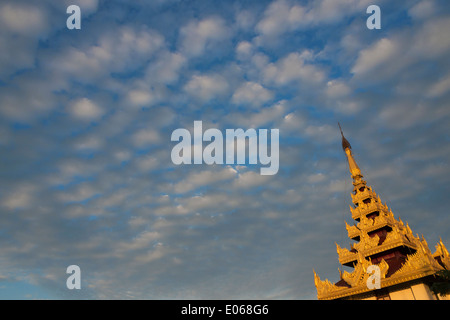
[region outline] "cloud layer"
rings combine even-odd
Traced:
[[[0,287],[10,288],[0,296],[111,299],[197,299],[315,299],[313,267],[321,276],[336,280],[337,257],[334,242],[348,246],[344,221],[351,222],[349,209],[351,182],[336,122],[341,123],[367,181],[388,205],[432,246],[440,237],[450,246],[448,207],[449,178],[450,78],[449,53],[450,6],[442,0],[379,2],[382,12],[382,30],[366,29],[366,9],[371,3],[365,0],[321,1],[227,1],[222,2],[182,1],[128,2],[118,0],[60,2],[3,1],[0,7],[0,42],[5,49],[0,54],[0,271]],[[174,165],[169,157],[173,146],[169,136],[177,128],[193,129],[194,120],[202,120],[204,129],[267,128],[280,130],[280,170],[275,176],[261,176],[257,165]],[[82,271],[82,290],[75,292],[66,289],[67,265],[78,264]],[[67,5],[78,4],[82,12],[82,30],[66,29]],[[19,289],[22,282],[38,288],[31,296]]]

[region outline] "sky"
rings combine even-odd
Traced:
[[[0,299],[316,299],[313,270],[323,279],[339,281],[336,243],[348,248],[351,241],[346,234],[345,221],[352,225],[350,210],[352,183],[338,128],[339,121],[367,182],[388,206],[419,235],[424,235],[432,251],[440,238],[450,248],[449,188],[450,128],[450,6],[447,0],[407,0],[225,1],[175,0],[133,1],[114,0],[20,1],[3,0],[0,9]],[[203,129],[214,128],[225,134],[227,129],[279,129],[279,171],[273,175],[261,175],[261,164],[174,164],[170,154],[177,143],[171,140],[172,131],[182,127],[193,133],[194,121],[202,121]],[[66,268],[75,264],[81,269],[81,289],[68,290]],[[381,29],[368,29],[366,9],[375,3],[381,9]],[[74,3],[81,10],[81,29],[68,29],[66,8]]]

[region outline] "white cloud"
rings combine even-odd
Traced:
[[[139,234],[134,238],[129,241],[124,241],[117,244],[116,249],[116,253],[119,254],[125,253],[131,250],[147,249],[152,246],[152,242],[153,242],[161,238],[162,235],[158,232],[152,231],[146,231]]]
[[[283,132],[295,134],[295,132],[302,132],[304,127],[306,123],[306,119],[302,116],[297,113],[299,112],[292,112],[286,115],[285,115],[283,119],[280,123],[280,130]]]
[[[210,75],[194,75],[185,86],[184,89],[187,92],[192,96],[196,97],[202,101],[206,101],[210,100],[215,97],[223,95],[228,92],[229,85],[225,78],[220,75],[216,74]]]
[[[99,149],[103,144],[103,142],[101,138],[97,136],[87,136],[77,140],[74,144],[75,149],[80,150],[88,150]]]
[[[409,32],[402,31],[391,33],[390,37],[386,37],[379,40],[368,47],[361,50],[355,63],[351,70],[358,82],[363,79],[367,82],[378,82],[386,80],[393,80],[408,73],[413,74],[419,62],[430,61],[436,61],[433,63],[438,63],[439,59],[445,59],[446,55],[450,52],[450,40],[445,31],[450,29],[450,18],[444,17],[422,21],[420,26],[416,26]]]
[[[300,5],[292,5],[287,1],[283,0],[279,0],[271,3],[265,12],[264,17],[256,26],[256,30],[266,36],[272,37],[289,30],[292,30],[296,28],[302,23],[307,23],[306,18],[306,13],[307,9]]]
[[[326,176],[322,173],[316,173],[318,174],[313,174],[308,176],[307,179],[308,182],[311,183],[318,183],[323,181],[326,180]]]
[[[57,195],[57,198],[62,202],[80,202],[88,199],[92,197],[100,192],[94,188],[91,184],[87,183],[82,183],[78,185],[70,188],[70,192],[69,190],[61,192]]]
[[[242,59],[246,59],[252,56],[254,50],[253,46],[250,42],[246,41],[240,41],[236,47],[236,54],[238,58],[239,59],[244,60]]]
[[[92,101],[87,98],[82,98],[75,101],[70,105],[69,110],[72,116],[78,119],[88,121],[95,120],[101,117],[104,113],[101,107]]]
[[[210,213],[214,213],[222,211],[227,211],[231,207],[237,207],[240,203],[240,199],[236,198],[231,199],[229,196],[224,193],[218,193],[214,194],[210,194],[190,197],[179,200],[187,210],[193,213],[204,210]]]
[[[430,87],[428,91],[428,96],[433,97],[438,97],[450,91],[450,74],[439,80]]]
[[[29,4],[26,5],[6,3],[0,7],[0,24],[11,32],[16,33],[22,36],[39,34],[45,30],[48,26],[48,20],[44,11],[39,8]]]
[[[96,207],[104,208],[105,207],[111,207],[120,206],[124,204],[127,199],[127,198],[131,193],[129,189],[120,189],[116,191],[114,191],[108,195],[103,195],[98,199],[96,199],[95,204]]]
[[[184,207],[185,206],[179,205],[165,205],[157,208],[153,211],[155,215],[159,216],[174,215],[184,215],[189,213],[191,212]]]
[[[143,172],[147,172],[153,169],[157,168],[160,163],[158,162],[157,158],[150,156],[145,156],[137,159],[137,167]]]
[[[339,98],[344,97],[350,94],[351,93],[351,89],[344,81],[340,80],[331,80],[327,82],[327,87],[326,92],[329,98]]]
[[[134,145],[140,147],[148,145],[157,143],[160,139],[160,136],[158,131],[150,128],[148,129],[142,129],[137,132],[133,134],[132,139]]]
[[[256,30],[264,37],[273,38],[285,32],[293,31],[302,28],[306,28],[312,26],[332,23],[340,20],[356,11],[360,11],[364,13],[366,8],[370,4],[371,0],[342,0],[338,1],[330,0],[325,0],[311,1],[305,5],[296,4],[296,2],[284,0],[278,0],[271,3],[266,10],[263,17],[256,26]]]
[[[265,175],[261,175],[259,172],[249,171],[239,174],[238,179],[236,179],[233,183],[233,187],[237,189],[243,189],[256,187],[265,184],[269,179],[270,181],[270,176]]]
[[[149,90],[142,90],[136,89],[138,90],[133,90],[128,93],[128,100],[130,101],[132,105],[141,106],[149,105],[154,99],[154,97]]]
[[[273,93],[268,90],[258,83],[252,82],[246,82],[238,88],[235,92],[232,97],[232,102],[236,104],[246,104],[254,107],[258,107],[265,103],[273,98]]]
[[[85,17],[97,11],[98,7],[98,0],[64,0],[65,6],[66,8],[70,5],[77,5],[79,6],[82,13],[82,17]]]
[[[430,112],[431,106],[427,104],[419,102],[414,103],[404,100],[406,101],[394,101],[386,105],[379,113],[379,117],[383,120],[385,124],[397,129],[403,129],[412,128],[425,121],[429,121],[435,119],[441,115],[434,109],[434,112]]]
[[[446,55],[450,50],[450,39],[447,30],[450,30],[450,16],[445,16],[447,17],[427,20],[423,26],[414,36],[410,44],[414,53],[416,53],[419,58],[424,58],[435,59],[438,57]]]
[[[316,141],[325,144],[332,143],[330,142],[336,141],[336,128],[332,126],[327,124],[319,125],[313,125],[311,124],[306,127],[304,132],[314,141]]]
[[[369,48],[361,51],[355,64],[353,68],[352,67],[352,72],[358,75],[364,75],[386,63],[390,63],[394,57],[398,55],[401,49],[396,41],[386,38],[382,38]]]
[[[286,109],[285,102],[287,101],[282,100],[269,107],[261,108],[256,109],[255,111],[243,113],[243,112],[230,113],[226,118],[229,123],[233,123],[240,127],[245,128],[258,128],[263,126],[270,122],[273,122],[275,126],[278,126],[283,119]]]
[[[181,28],[180,32],[181,40],[181,50],[188,56],[198,56],[204,53],[208,49],[209,45],[216,45],[230,36],[230,32],[222,18],[218,17],[211,17],[199,21],[197,20],[192,21],[185,26]]]
[[[129,160],[131,157],[131,153],[129,151],[125,150],[119,150],[114,153],[114,157],[119,161],[121,162]]]
[[[408,14],[412,17],[418,19],[422,19],[427,18],[433,15],[436,11],[437,10],[435,1],[433,0],[423,0],[414,5],[411,9],[408,10]]]
[[[179,73],[181,68],[186,64],[187,60],[185,56],[180,53],[165,52],[159,56],[158,59],[150,64],[146,71],[146,77],[151,83],[158,82],[158,83],[171,84],[175,83],[179,78],[180,74]]]
[[[47,57],[46,63],[50,69],[58,75],[62,74],[72,80],[78,80],[84,82],[95,82],[114,72],[128,72],[133,70],[146,64],[156,51],[162,48],[164,44],[164,38],[158,33],[153,30],[143,27],[138,28],[125,25],[126,26],[115,27],[108,30],[97,36],[97,40],[89,46],[81,47],[76,46],[72,47],[66,47],[59,51],[55,52]]]
[[[240,29],[245,30],[249,30],[254,24],[256,19],[255,14],[255,13],[249,10],[240,10],[236,15],[236,24]]]
[[[180,181],[174,185],[174,193],[185,193],[190,191],[196,188],[207,185],[211,185],[220,181],[229,180],[236,176],[236,171],[231,168],[226,167],[220,170],[213,171],[211,170],[206,170],[189,174],[186,178]]]
[[[346,180],[334,180],[330,181],[327,187],[327,191],[331,193],[340,192],[348,192],[348,189],[346,184]]]
[[[70,182],[75,177],[88,177],[96,174],[104,168],[103,164],[100,164],[89,161],[85,161],[71,158],[72,159],[62,159],[59,163],[55,165],[57,172],[54,174],[50,174],[45,178],[49,185],[55,185],[66,184]]]
[[[50,18],[45,10],[45,6],[36,6],[30,3],[24,4],[9,1],[0,4],[0,46],[4,49],[0,51],[0,78],[9,76],[22,69],[33,67],[36,61],[36,51],[39,44],[39,40],[45,39],[50,28]]]
[[[306,83],[314,84],[321,83],[325,80],[325,73],[315,65],[306,63],[309,60],[311,60],[311,51],[304,51],[301,53],[294,52],[274,63],[270,63],[264,71],[264,78],[266,82],[284,85],[294,81],[300,80]]]
[[[26,208],[30,207],[33,203],[34,199],[34,195],[37,189],[34,185],[29,184],[25,184],[16,188],[10,193],[5,195],[2,200],[2,204],[9,209],[15,209]]]

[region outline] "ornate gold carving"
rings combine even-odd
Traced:
[[[358,190],[356,194],[355,195],[351,193],[352,202],[354,203],[358,203],[363,200],[368,198],[372,199],[376,199],[377,198],[377,194],[374,192],[370,186],[369,186],[362,191],[362,192]]]
[[[378,248],[377,252],[379,252],[393,248],[397,246],[407,246],[413,249],[417,249],[417,244],[419,240],[418,238],[414,237],[409,226],[401,226],[401,224],[394,220],[394,223],[390,225],[392,229],[391,231],[387,233],[386,238]],[[371,252],[372,255],[376,252]]]
[[[363,252],[368,250],[378,245],[380,239],[378,235],[375,235],[371,237],[366,233],[368,232],[361,232],[360,237],[360,242],[357,243],[353,245],[353,248],[357,250],[359,252]]]
[[[378,265],[380,269],[381,275],[381,279],[385,279],[389,268],[389,266],[388,264],[383,258],[380,263]]]
[[[313,269],[314,275],[314,280],[315,284],[318,294],[319,297],[323,296],[332,292],[335,291],[339,290],[339,287],[331,283],[328,279],[322,280],[319,277],[315,272]]]
[[[337,252],[339,257],[339,262],[344,264],[345,263],[352,261],[356,259],[356,253],[354,252],[349,251],[347,248],[342,248],[336,243]]]
[[[353,263],[354,271],[350,272],[339,270],[340,279],[346,282],[350,287],[336,285],[327,280],[322,281],[314,271],[314,277],[319,299],[334,299],[363,293],[368,291],[366,283],[369,276],[366,269],[372,264],[370,256],[401,246],[410,247],[414,253],[407,256],[405,261],[395,273],[386,278],[389,267],[388,263],[383,259],[378,263],[381,273],[381,286],[385,287],[425,277],[445,268],[450,270],[450,254],[441,240],[436,246],[436,252],[432,254],[424,237],[414,236],[409,225],[400,219],[396,220],[391,210],[367,184],[352,154],[350,145],[341,132],[343,141],[343,148],[348,160],[350,173],[353,179],[354,192],[351,196],[354,207],[350,205],[350,211],[353,219],[358,221],[357,225],[350,226],[345,222],[349,238],[354,239],[359,236],[359,242],[352,245],[350,250],[341,247],[336,243],[337,252],[339,256],[339,263],[346,264]],[[368,234],[381,228],[390,229],[381,244],[378,234],[372,236]],[[367,218],[368,213],[376,212],[380,213],[376,217]],[[367,203],[363,201],[367,199],[371,199]],[[363,186],[364,190],[360,191]]]
[[[442,241],[442,239],[440,239],[440,240],[435,247],[436,248],[436,252],[433,255],[434,258],[439,258],[441,262],[447,270],[450,270],[450,256],[449,252],[445,246]]]
[[[345,222],[346,226],[346,228],[349,238],[356,238],[354,237],[359,236],[360,230],[357,226],[353,225],[353,226],[348,225],[347,222]]]
[[[434,258],[431,253],[430,249],[429,249],[425,239],[420,240],[416,238],[416,243],[418,248],[416,252],[407,256],[407,259],[400,269],[395,272],[391,277],[395,277],[407,274],[417,272],[423,269],[426,269],[436,271],[443,269]]]
[[[342,274],[342,279],[352,287],[358,287],[360,286],[365,287],[368,279],[370,275],[367,271],[368,267],[372,264],[371,259],[365,259],[363,255],[359,253],[356,266],[354,264],[354,270],[350,273],[345,270]],[[378,265],[380,269],[380,273],[381,279],[385,279],[389,266],[383,258]]]
[[[352,287],[355,287],[365,283],[365,279],[369,276],[366,272],[368,266],[371,265],[370,261],[369,261],[365,259],[364,258],[360,252],[357,256],[358,257],[357,262],[357,263],[354,268],[353,272],[350,273],[346,271],[344,271],[342,275],[342,279]]]
[[[389,212],[389,207],[388,209],[387,205],[383,204],[380,202],[372,202],[367,204],[363,203],[360,203],[357,208],[352,208],[350,205],[350,210],[352,214],[352,219],[357,219],[364,215],[366,215],[372,212],[378,211],[381,212]]]
[[[358,227],[363,230],[366,230],[374,225],[374,219],[370,218],[368,218],[365,216],[361,216],[360,222],[358,223]]]

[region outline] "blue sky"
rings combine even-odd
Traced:
[[[0,5],[0,269],[0,299],[316,299],[313,269],[323,278],[338,281],[336,243],[349,247],[344,221],[352,223],[349,207],[352,185],[336,122],[340,122],[367,181],[401,220],[408,222],[414,233],[424,234],[432,250],[440,237],[450,247],[448,206],[450,141],[450,5],[445,0],[375,1],[360,0],[274,1],[96,1],[3,1]],[[192,129],[195,120],[202,120],[204,129],[280,129],[279,172],[272,176],[260,176],[259,165],[173,165],[171,133],[178,128]],[[66,267],[75,264],[81,268],[82,290],[66,289]],[[382,29],[368,30],[366,8],[373,3],[381,7]],[[81,30],[66,29],[67,7],[73,3],[81,8]]]

